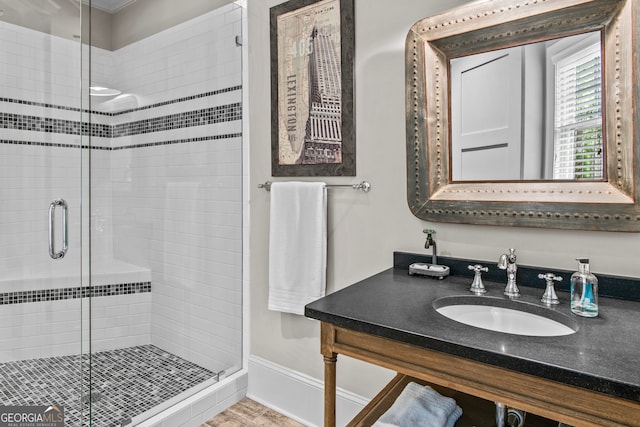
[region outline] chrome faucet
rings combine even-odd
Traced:
[[[515,249],[510,247],[508,254],[502,254],[499,258],[497,266],[502,270],[506,270],[507,274],[507,283],[504,291],[504,295],[511,297],[519,297],[520,293],[516,283],[516,277],[517,269]]]
[[[425,249],[430,249],[428,248],[432,247],[432,260],[431,264],[433,265],[437,265],[438,264],[437,259],[437,248],[436,243],[433,237],[434,233],[435,235],[435,230],[429,229],[423,229],[423,233],[427,234],[425,245]]]
[[[409,274],[414,275],[415,274],[425,276],[434,277],[439,279],[443,279],[449,275],[450,269],[448,266],[442,265],[438,265],[436,241],[433,237],[435,230],[428,229],[424,229],[423,233],[427,234],[425,245],[424,244],[425,249],[432,248],[432,263],[416,262],[409,265]]]

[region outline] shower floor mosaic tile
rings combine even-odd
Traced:
[[[215,378],[217,374],[152,345],[134,347],[94,353],[90,361],[93,369],[89,370],[89,355],[65,356],[0,363],[0,405],[50,405],[55,403],[64,407],[65,415],[65,425],[70,427],[89,426],[88,417],[90,408],[93,421],[92,426],[105,427],[124,425],[132,418],[204,381]],[[88,385],[90,380],[93,386],[91,395],[80,395],[81,387]],[[81,356],[86,363],[81,364]]]

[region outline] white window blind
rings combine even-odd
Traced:
[[[556,62],[555,91],[554,159],[553,166],[553,179],[599,180],[603,178],[603,139],[602,134],[601,59],[600,44],[595,44]]]

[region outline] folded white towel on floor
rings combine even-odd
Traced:
[[[322,182],[295,182],[272,182],[271,191],[269,250],[269,288],[268,309],[273,310],[304,315],[304,305],[324,296],[326,289],[327,216],[326,184]]]
[[[401,393],[392,405],[378,420],[373,426],[378,427],[453,427],[462,414],[462,409],[457,405],[455,400],[451,398],[443,396],[428,386],[422,386],[414,382],[410,382]]]

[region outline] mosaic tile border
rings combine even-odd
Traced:
[[[114,125],[91,123],[30,115],[24,115],[9,113],[0,113],[0,129],[9,129],[27,131],[107,138],[114,138],[200,126],[242,120],[242,102],[237,102],[219,106],[173,114]],[[92,146],[85,144],[51,143],[49,142],[0,139],[0,144],[38,146],[61,148],[76,148],[104,150],[119,150],[129,148],[138,148],[172,144],[234,138],[243,135],[240,133],[229,134],[155,142],[118,147]],[[114,113],[106,113],[101,115],[112,116],[151,109],[243,89],[241,85],[226,88],[157,103]],[[5,102],[82,112],[90,111],[77,108],[67,107],[51,104],[26,101],[0,97],[0,102]]]
[[[0,128],[14,130],[76,135],[90,135],[96,137],[110,137],[111,131],[111,126],[102,124],[80,122],[76,121],[29,115],[24,115],[8,113],[0,113]]]
[[[207,125],[240,120],[242,117],[242,103],[235,103],[197,110],[140,120],[111,126],[111,131],[107,138],[114,138],[178,129]]]
[[[240,102],[225,105],[146,119],[115,125],[98,124],[36,116],[7,113],[0,113],[0,128],[16,130],[75,135],[89,135],[93,137],[114,138],[185,128],[196,126],[208,125],[238,120],[242,119],[242,106]]]
[[[12,140],[0,139],[0,144],[13,145],[41,146],[45,147],[66,148],[80,148],[80,144],[55,143],[35,141],[28,141]],[[86,145],[83,145],[82,148],[103,149],[109,150],[111,147],[90,147]]]
[[[0,102],[4,102],[48,108],[85,113],[92,113],[98,115],[109,116],[114,117],[123,114],[145,110],[182,102],[189,101],[206,97],[213,96],[242,89],[242,84],[230,87],[207,92],[203,93],[160,102],[157,103],[116,112],[105,112],[93,111],[76,107],[69,107],[60,105],[9,98],[0,97]]]
[[[125,146],[117,147],[100,147],[100,149],[105,149],[109,151],[113,151],[127,149],[144,148],[157,146],[179,144],[195,142],[201,142],[214,140],[229,139],[240,137],[242,136],[242,133],[233,133],[231,134],[225,134],[202,137],[198,137],[188,138],[173,140],[154,142],[137,144],[133,144]]]
[[[0,139],[0,144],[16,145],[39,146],[61,148],[71,148],[76,149],[80,148],[85,149],[111,151],[159,146],[196,142],[201,142],[235,138],[242,137],[242,132],[237,133],[224,134],[201,137],[186,138],[173,140],[160,141],[138,144],[134,144],[116,147],[94,146],[74,144],[51,143],[34,141],[27,141],[5,140]]]
[[[226,88],[208,92],[202,94],[198,94],[165,101],[140,107],[130,109],[112,113],[100,113],[104,115],[116,116],[129,113],[146,110],[177,103],[182,102],[190,101],[210,96],[213,96],[238,90],[242,90],[242,85],[237,85]]]
[[[26,303],[56,301],[92,297],[98,297],[122,295],[144,293],[151,292],[151,282],[139,282],[135,283],[129,283],[111,284],[91,286],[72,287],[53,289],[8,292],[0,293],[0,305],[22,304]]]

